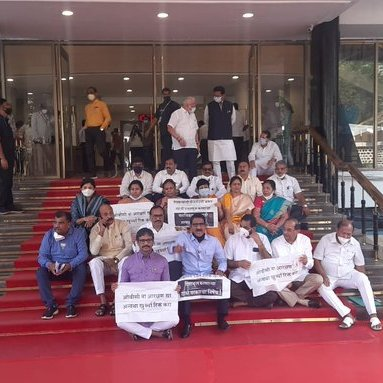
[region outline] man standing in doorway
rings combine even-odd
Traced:
[[[86,149],[89,171],[92,178],[97,178],[96,171],[96,165],[94,147],[95,144],[99,153],[103,158],[105,171],[108,166],[108,160],[106,150],[106,135],[105,131],[111,123],[111,116],[107,104],[99,99],[97,89],[93,87],[89,87],[87,90],[87,97],[89,101],[85,108],[86,128],[85,134],[86,144]]]
[[[163,167],[166,160],[173,157],[172,154],[172,138],[167,129],[169,120],[172,113],[181,107],[177,102],[171,100],[171,90],[166,87],[162,89],[163,102],[159,106],[156,112],[155,117],[152,122],[149,128],[145,134],[145,136],[149,136],[152,132],[156,123],[158,122],[160,133],[160,140],[162,149],[161,152],[161,167]]]
[[[214,172],[218,177],[222,178],[220,161],[226,161],[227,172],[229,177],[229,179],[235,175],[235,164],[236,156],[235,147],[233,142],[232,125],[234,124],[236,117],[236,113],[233,104],[225,99],[225,88],[221,86],[217,86],[213,89],[214,99],[205,108],[204,118],[205,122],[208,126],[208,146],[209,160],[213,162]]]

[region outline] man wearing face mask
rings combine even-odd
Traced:
[[[184,171],[187,173],[190,180],[197,175],[197,157],[199,149],[198,128],[197,120],[195,115],[196,105],[195,97],[187,97],[183,102],[182,107],[174,112],[172,114],[168,123],[168,131],[172,138],[172,147],[175,161],[177,162],[179,169]]]
[[[348,329],[355,323],[355,319],[352,315],[349,307],[345,306],[337,296],[333,290],[338,287],[349,289],[358,289],[370,318],[370,328],[375,331],[382,331],[382,326],[380,321],[377,316],[377,312],[374,299],[374,294],[369,280],[365,273],[365,264],[364,257],[359,242],[352,236],[354,228],[353,222],[349,220],[341,220],[337,225],[337,229],[335,233],[331,233],[322,237],[317,246],[314,252],[314,259],[316,271],[320,273],[323,278],[323,283],[318,290],[323,299],[338,312],[342,319],[339,327],[343,329]]]
[[[198,181],[202,179],[207,180],[209,185],[208,192],[209,195],[215,195],[219,200],[226,192],[225,187],[222,182],[221,178],[213,175],[213,165],[210,161],[202,162],[201,171],[202,169],[202,175],[193,178],[190,185],[187,190],[187,194],[190,198],[194,198],[199,196],[197,185]]]
[[[89,236],[90,242],[90,253],[95,257],[89,262],[89,266],[96,294],[100,297],[100,305],[96,312],[96,316],[104,316],[109,309],[107,299],[105,293],[105,285],[104,276],[111,275],[117,276],[120,265],[123,258],[131,254],[132,248],[131,230],[127,222],[121,220],[115,219],[112,207],[104,203],[99,209],[100,217],[99,221],[92,229]],[[114,307],[112,307],[109,314],[114,315]]]
[[[287,165],[284,160],[276,161],[275,168],[275,173],[267,179],[274,180],[276,187],[275,194],[284,198],[292,203],[294,203],[296,199],[298,204],[293,204],[290,210],[289,215],[290,218],[295,218],[299,221],[302,221],[310,212],[303,193],[296,178],[293,177],[287,174]]]
[[[265,130],[261,134],[258,142],[254,143],[248,157],[251,169],[251,174],[255,176],[270,176],[274,173],[275,165],[276,161],[282,160],[282,155],[278,146],[276,143],[270,140],[271,135],[270,132]]]
[[[255,219],[252,215],[248,214],[242,217],[240,224],[240,231],[230,236],[226,243],[224,248],[226,257],[228,261],[228,267],[230,270],[229,279],[231,279],[231,300],[234,307],[243,306],[272,308],[276,300],[278,300],[278,295],[275,291],[270,291],[260,296],[254,297],[252,291],[250,274],[249,270],[253,261],[264,259],[271,258],[271,247],[268,239],[265,235],[256,232],[254,228],[256,224]]]
[[[91,177],[96,177],[96,168],[94,146],[96,145],[99,154],[103,157],[104,163],[104,170],[108,170],[108,160],[106,150],[106,137],[105,130],[111,125],[111,116],[107,104],[99,99],[97,91],[95,87],[89,87],[87,90],[87,97],[89,101],[85,108],[85,120],[86,118],[85,127],[86,127],[85,134],[88,163],[88,167]]]
[[[51,280],[71,280],[72,286],[69,294],[67,298],[67,311],[66,318],[71,318],[76,317],[78,313],[75,306],[81,296],[86,278],[86,260],[88,256],[88,251],[86,241],[86,234],[84,228],[76,228],[71,225],[71,217],[70,213],[62,211],[56,211],[53,227],[46,233],[41,244],[37,260],[41,267],[37,271],[37,279],[40,293],[42,300],[46,306],[46,310],[41,318],[47,320],[51,319],[59,313],[58,306],[52,293],[51,284]]]
[[[217,86],[213,89],[214,99],[205,107],[204,118],[205,122],[208,126],[208,144],[209,160],[213,162],[215,175],[216,175],[222,179],[222,177],[220,161],[226,161],[226,164],[229,180],[235,175],[235,160],[237,159],[233,139],[232,125],[233,125],[236,119],[236,112],[233,104],[225,99],[225,88],[221,86]]]
[[[149,128],[145,134],[145,136],[150,136],[157,122],[159,127],[160,140],[162,149],[161,152],[161,166],[163,167],[166,160],[173,157],[172,148],[172,138],[168,131],[168,123],[173,112],[181,107],[178,103],[171,99],[171,90],[166,87],[162,89],[163,102],[159,105],[154,118]]]
[[[12,212],[16,212],[14,204],[12,191],[13,183],[13,170],[15,158],[15,142],[12,130],[7,118],[8,114],[7,115],[8,108],[6,107],[7,103],[5,99],[0,98],[0,215],[10,214]]]
[[[148,172],[144,170],[144,164],[142,159],[138,157],[134,157],[132,161],[132,170],[126,172],[122,180],[120,188],[120,195],[123,199],[130,195],[129,191],[129,187],[130,183],[134,180],[138,180],[142,183],[143,187],[143,195],[147,198],[151,199],[152,189],[153,183],[153,179],[152,175]]]

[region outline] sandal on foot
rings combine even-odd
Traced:
[[[105,315],[108,310],[108,305],[106,304],[101,304],[97,310],[96,309],[95,315],[99,317],[104,316],[105,316]]]
[[[339,328],[344,329],[348,329],[353,326],[355,322],[354,318],[350,316],[345,316],[339,326]]]
[[[115,316],[115,306],[113,303],[110,308],[109,315],[111,316]]]
[[[370,319],[370,328],[375,331],[381,331],[382,329],[382,325],[380,321],[377,317],[374,317]]]

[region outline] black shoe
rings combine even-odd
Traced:
[[[77,313],[75,306],[73,305],[71,305],[67,307],[67,311],[66,318],[73,318],[78,316],[78,311]]]
[[[188,323],[189,324],[185,324],[183,329],[181,333],[181,338],[188,338],[190,336],[192,329],[192,324]]]
[[[321,305],[319,301],[315,300],[309,300],[308,303],[308,307],[311,308],[315,308],[317,309],[321,307]]]
[[[133,340],[136,341],[146,340],[146,339],[142,337],[135,334],[133,334]]]
[[[41,317],[41,319],[48,320],[53,319],[53,317],[59,313],[59,311],[56,305],[52,305],[54,306],[47,307],[46,311],[44,313]]]
[[[169,339],[167,340],[172,340],[173,338],[172,330],[170,329],[163,331],[162,336],[164,338]]]
[[[224,331],[230,328],[230,327],[229,323],[225,320],[219,320],[217,324],[218,329],[219,329]]]

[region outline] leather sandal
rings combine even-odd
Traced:
[[[99,317],[104,316],[105,316],[107,311],[108,311],[108,304],[100,304],[99,308],[96,310],[95,315]]]
[[[382,325],[380,321],[377,317],[373,317],[371,318],[370,319],[370,328],[375,331],[381,331],[382,329]]]
[[[350,316],[345,316],[339,326],[339,328],[344,329],[348,329],[352,327],[355,323],[355,319],[354,318]]]

